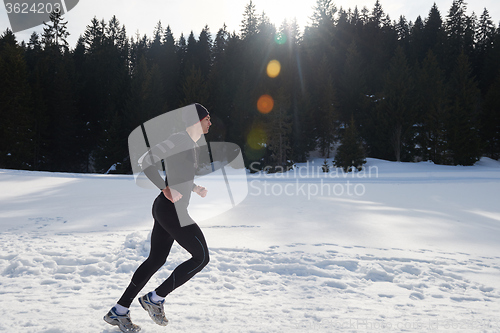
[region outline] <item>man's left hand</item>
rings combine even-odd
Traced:
[[[208,191],[205,187],[197,185],[193,190],[193,192],[197,193],[199,195],[203,198],[206,196]]]

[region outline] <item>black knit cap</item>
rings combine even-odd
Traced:
[[[191,112],[187,111],[183,113],[183,120],[186,125],[186,127],[189,127],[193,125],[207,117],[209,114],[208,110],[205,107],[198,103],[193,104],[195,105],[197,113],[197,117],[195,117],[193,112]]]

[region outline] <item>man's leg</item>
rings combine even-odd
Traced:
[[[173,238],[185,249],[192,255],[192,257],[178,266],[171,274],[168,279],[163,282],[156,290],[156,292],[159,296],[164,297],[178,287],[182,285],[190,279],[207,265],[209,261],[209,252],[203,233],[197,224],[193,224],[183,227],[178,226],[172,227],[167,229]]]
[[[155,221],[151,236],[151,247],[149,256],[139,267],[135,272],[131,280],[131,282],[118,302],[119,305],[129,308],[133,300],[149,280],[156,271],[164,265],[171,249],[174,239],[156,220]]]

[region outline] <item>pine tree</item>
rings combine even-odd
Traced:
[[[385,14],[379,0],[376,0],[375,4],[370,17],[370,21],[374,26],[378,27],[382,27],[383,21]]]
[[[88,25],[84,33],[84,38],[86,49],[91,53],[96,49],[97,49],[102,45],[104,37],[105,25],[104,20],[100,21],[95,17],[91,21],[91,25]]]
[[[444,72],[441,70],[436,57],[432,51],[429,51],[418,73],[416,91],[417,101],[416,105],[417,113],[420,118],[418,122],[420,126],[418,136],[418,140],[419,144],[422,148],[422,158],[425,160],[431,160],[437,164],[444,164],[449,163],[449,158],[447,154],[448,149],[447,144],[447,124],[449,121],[449,101]]]
[[[51,89],[51,98],[47,99],[49,113],[51,116],[48,128],[49,135],[51,141],[50,170],[57,171],[76,172],[80,172],[87,158],[79,149],[75,149],[78,145],[82,138],[78,137],[79,129],[83,124],[79,121],[74,94],[72,68],[72,60],[69,55],[65,55],[60,59],[56,65],[56,71],[53,75],[53,79]]]
[[[227,30],[227,26],[224,24],[222,28],[219,29],[216,35],[213,46],[213,57],[215,62],[220,62],[224,61],[222,59],[225,54],[227,47],[228,42],[230,35],[228,31]]]
[[[148,62],[150,66],[155,65],[161,66],[162,58],[164,55],[164,48],[162,42],[164,31],[160,20],[156,26],[153,33],[153,37],[149,43],[147,52]]]
[[[258,18],[257,23],[258,21],[257,28],[257,34],[265,35],[268,34],[274,34],[276,29],[275,28],[274,24],[272,24],[269,18],[264,11],[263,11],[259,17]]]
[[[158,46],[162,44],[162,42],[165,32],[162,26],[162,25],[161,21],[159,21],[156,26],[153,33],[153,37],[151,45],[151,47],[156,46]]]
[[[495,47],[495,43],[496,29],[487,9],[485,8],[482,15],[480,17],[478,25],[476,50],[477,56],[477,67],[479,83],[479,87],[484,94],[489,90],[490,85],[494,82],[495,77],[497,73],[498,61],[494,60],[490,62],[488,57],[496,52],[498,57],[498,52]],[[491,59],[498,59],[494,55]],[[497,66],[491,66],[492,62]]]
[[[176,45],[177,52],[181,65],[184,65],[185,63],[185,56],[187,49],[187,43],[183,33],[182,32]]]
[[[255,6],[251,0],[250,0],[249,4],[245,6],[245,10],[243,15],[243,19],[241,22],[241,38],[244,39],[256,35],[257,31],[257,27],[258,21]]]
[[[159,64],[161,73],[163,77],[164,94],[167,110],[174,110],[180,103],[179,98],[180,88],[180,60],[177,53],[177,48],[170,26],[167,26],[164,33],[163,40],[163,51],[161,55],[162,57]]]
[[[414,152],[412,152],[414,142],[411,143],[413,126],[415,121],[414,102],[414,84],[412,78],[412,73],[402,49],[399,46],[392,60],[386,76],[383,91],[383,97],[378,106],[378,117],[380,124],[378,131],[378,135],[384,138],[379,148],[382,152],[385,150],[383,146],[392,147],[393,151],[393,157],[396,161],[407,160],[412,160]]]
[[[186,51],[184,61],[185,66],[183,70],[190,71],[191,67],[194,66],[197,68],[200,68],[199,60],[197,57],[197,41],[195,37],[194,38],[194,33],[192,30],[189,35],[187,40]]]
[[[367,7],[365,6],[364,5],[360,12],[360,20],[365,26],[369,21],[369,11]]]
[[[311,17],[312,27],[318,27],[322,25],[333,25],[334,20],[334,16],[337,12],[337,8],[332,0],[316,0],[316,4],[313,10],[314,10],[313,14]]]
[[[478,25],[477,38],[477,48],[482,52],[484,52],[492,46],[495,33],[495,26],[491,18],[487,9],[485,8],[479,19]]]
[[[30,38],[25,54],[28,69],[31,94],[34,108],[33,109],[33,170],[40,170],[45,169],[46,162],[49,155],[50,146],[47,139],[48,117],[48,113],[45,100],[47,96],[46,95],[43,88],[46,84],[43,77],[43,51],[41,45],[40,37],[37,33],[33,33]]]
[[[476,76],[477,70],[477,66],[475,65],[476,61],[475,57],[476,57],[475,51],[476,43],[476,33],[478,22],[477,15],[473,12],[471,15],[466,17],[466,24],[464,38],[464,50],[465,54],[469,56],[472,61],[473,66],[472,70]]]
[[[317,0],[311,20],[311,27],[307,27],[304,33],[305,37],[304,40],[305,44],[304,47],[310,55],[310,59],[311,63],[319,63],[325,55],[329,57],[335,52],[332,45],[335,39],[333,38],[334,16],[337,11],[336,7],[331,0]]]
[[[110,20],[105,28],[105,32],[106,40],[109,44],[115,46],[119,49],[124,47],[127,39],[126,38],[124,27],[120,27],[120,23],[116,16],[113,16]]]
[[[464,0],[454,0],[446,18],[445,30],[447,35],[446,58],[446,64],[448,65],[447,72],[450,73],[453,67],[454,61],[466,47],[465,42],[466,37],[467,21],[468,19],[466,15],[467,6]]]
[[[442,64],[444,57],[444,44],[446,37],[443,25],[443,21],[440,13],[435,3],[429,12],[428,16],[425,20],[423,32],[423,38],[425,46],[424,49],[426,54],[430,49],[435,55],[439,63]]]
[[[68,51],[68,43],[66,39],[70,34],[69,33],[66,26],[68,22],[63,22],[62,13],[61,11],[53,11],[49,16],[50,22],[48,23],[44,22],[43,45],[44,43],[45,48],[49,47],[53,45],[62,51]]]
[[[424,31],[424,25],[420,16],[418,16],[413,25],[410,32],[410,50],[411,48],[409,62],[413,64],[414,63],[421,63],[425,56],[427,51],[425,48]]]
[[[274,166],[282,170],[286,170],[288,166],[288,161],[291,160],[291,146],[289,137],[292,131],[292,123],[291,118],[289,115],[290,101],[290,97],[286,94],[285,90],[282,86],[277,92],[275,105],[272,111],[266,116],[270,118],[267,122],[268,127],[267,130],[267,147],[271,154],[271,159]]]
[[[72,52],[71,67],[71,75],[70,79],[72,88],[73,104],[76,110],[75,119],[75,130],[74,135],[77,142],[75,145],[79,147],[78,150],[80,168],[77,172],[89,172],[89,156],[91,149],[83,143],[86,138],[87,130],[86,121],[83,116],[84,115],[83,108],[84,103],[83,100],[86,96],[83,95],[85,84],[84,79],[86,76],[85,69],[85,65],[87,58],[84,36],[80,36],[78,40],[75,48]]]
[[[230,83],[235,85],[235,90],[231,92],[231,101],[230,108],[223,113],[228,116],[223,118],[225,122],[227,130],[227,141],[233,142],[241,147],[245,147],[247,142],[246,137],[249,133],[251,129],[249,127],[254,122],[255,106],[255,93],[246,73],[244,73],[234,81],[232,79]],[[245,149],[245,163],[250,163],[256,160]]]
[[[197,62],[204,80],[208,80],[208,79],[212,65],[212,52],[213,44],[211,34],[208,26],[205,26],[199,35],[199,39],[196,45],[196,55],[198,60]]]
[[[460,165],[472,165],[481,157],[481,145],[479,135],[479,90],[476,82],[472,75],[471,67],[467,56],[462,52],[458,58],[454,72],[451,81],[451,86],[453,93],[451,104],[451,115],[449,125],[449,146],[452,154],[453,164]]]
[[[100,171],[106,171],[110,166],[105,159],[109,151],[122,149],[122,147],[110,147],[106,137],[117,113],[121,117],[126,107],[128,91],[130,82],[130,74],[136,70],[138,61],[137,56],[144,56],[147,45],[144,39],[138,41],[131,47],[127,38],[125,27],[120,27],[118,19],[114,17],[107,23],[93,19],[91,25],[87,27],[84,37],[86,48],[86,55],[84,63],[84,71],[82,80],[85,84],[81,88],[87,98],[79,100],[78,107],[82,115],[82,120],[87,129],[83,140],[84,150],[88,151],[89,167],[91,171],[94,167]],[[126,147],[126,138],[120,144]],[[92,166],[93,161],[98,162]]]
[[[191,66],[190,70],[182,86],[183,88],[183,94],[184,98],[181,105],[182,106],[188,105],[194,103],[199,103],[203,105],[208,107],[209,103],[209,90],[205,81],[202,76],[201,70],[195,66]]]
[[[362,111],[366,93],[367,93],[366,80],[364,73],[364,62],[358,50],[357,44],[354,40],[347,49],[346,60],[344,65],[343,78],[343,83],[340,88],[341,92],[339,100],[341,101],[342,109],[341,108],[342,116],[341,121],[348,123],[350,114],[357,117],[362,116]]]
[[[39,53],[38,61],[34,65],[34,75],[32,80],[33,96],[37,104],[36,111],[34,116],[36,137],[36,164],[38,169],[57,171],[67,171],[76,172],[81,171],[83,162],[82,149],[75,149],[83,140],[78,129],[80,128],[82,119],[78,117],[77,102],[75,95],[74,83],[76,78],[72,54],[66,48],[63,53],[55,42],[47,42],[50,32],[46,29],[44,33],[45,46]],[[54,23],[54,27],[58,25]]]
[[[341,144],[338,148],[336,153],[334,165],[337,167],[341,167],[346,172],[354,171],[353,168],[356,168],[359,172],[362,168],[363,164],[365,164],[366,160],[361,138],[358,133],[354,119],[352,116],[349,126],[345,129],[340,142]]]
[[[164,30],[163,40],[162,41],[164,45],[176,46],[175,45],[175,39],[171,30],[170,26],[166,26],[168,27]]]
[[[0,81],[0,118],[2,121],[0,128],[0,168],[31,169],[33,165],[34,149],[32,142],[33,136],[33,118],[32,120],[33,107],[31,103],[31,96],[30,87],[28,81],[28,72],[23,50],[18,44],[11,30],[7,29],[0,37],[0,74],[2,78]]]
[[[483,109],[482,117],[481,136],[485,145],[485,155],[495,159],[500,159],[500,86],[500,72],[495,81],[491,86],[485,98]]]
[[[146,57],[142,56],[132,75],[130,85],[130,89],[126,103],[125,110],[125,122],[133,129],[152,118],[152,115],[145,111],[144,98],[145,89],[147,88],[148,74],[148,67]]]
[[[163,79],[161,73],[159,69],[159,65],[153,63],[147,74],[146,81],[142,90],[143,92],[144,109],[143,110],[145,114],[149,115],[150,119],[169,111],[165,98],[163,94],[164,90],[164,86]],[[132,130],[133,126],[129,128]]]
[[[33,32],[27,45],[26,50],[25,56],[28,67],[28,69],[31,73],[34,70],[35,66],[39,59],[42,48],[41,44],[40,37],[37,32]]]
[[[337,132],[338,108],[337,94],[333,85],[333,81],[330,72],[326,56],[324,56],[317,68],[316,84],[314,89],[316,89],[314,106],[315,110],[313,115],[315,123],[315,136],[318,148],[323,156],[330,157],[330,150],[335,140]]]
[[[117,113],[115,113],[110,126],[105,132],[102,145],[105,152],[98,155],[99,159],[97,164],[103,166],[104,168],[100,170],[101,172],[112,173],[131,173],[131,167],[128,154],[127,146],[122,143],[126,140],[127,136],[130,132],[126,130],[126,127],[124,121],[125,119]]]
[[[373,147],[377,153],[378,157],[385,158],[389,158],[398,161],[404,160],[409,161],[413,159],[415,152],[413,151],[414,145],[412,141],[414,134],[412,133],[416,115],[414,111],[414,84],[410,67],[409,67],[402,48],[398,47],[390,65],[388,72],[386,73],[382,95],[377,104],[377,141]],[[392,154],[389,154],[388,147],[392,147]]]
[[[306,130],[307,126],[307,122],[311,117],[306,116],[308,109],[304,106],[306,103],[306,94],[301,65],[301,54],[300,45],[302,38],[296,20],[289,22],[285,20],[280,27],[279,31],[280,35],[286,37],[286,42],[276,46],[276,53],[275,57],[280,60],[282,70],[278,78],[272,79],[276,82],[276,86],[281,88],[288,97],[289,108],[288,109],[288,115],[291,128],[288,137],[291,153],[287,159],[293,161],[303,161],[306,155],[310,150],[305,148],[314,142],[309,135],[305,135],[301,132],[312,133]]]
[[[213,120],[213,124],[210,132],[210,136],[214,141],[226,141],[226,125],[229,117],[232,103],[231,97],[234,87],[231,86],[230,82],[234,69],[231,65],[231,37],[225,24],[219,30],[215,38],[213,46],[213,64],[208,81],[208,85],[210,90],[211,103],[211,116]]]
[[[397,46],[397,32],[390,24],[389,26],[384,18],[385,14],[379,1],[376,1],[375,6],[368,18],[367,22],[363,28],[358,46],[360,47],[360,51],[364,56],[365,62],[367,66],[367,70],[365,74],[367,78],[368,90],[373,94],[378,91],[383,84],[384,71],[388,66]]]
[[[403,47],[403,48],[407,53],[409,51],[410,33],[410,27],[405,17],[404,16],[400,16],[399,20],[395,27],[398,37],[399,45]]]

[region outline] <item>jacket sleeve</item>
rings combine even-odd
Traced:
[[[150,149],[141,158],[141,167],[144,173],[153,184],[161,190],[170,185],[174,186],[185,181],[193,178],[195,174],[191,174],[189,165],[193,163],[191,157],[192,153],[192,149],[184,136],[177,135],[156,145]],[[167,176],[164,180],[159,171],[161,169],[163,159],[167,170]]]
[[[153,165],[154,166],[150,166],[145,169],[144,168],[144,173],[153,184],[160,190],[161,190],[168,186],[167,180],[165,179],[161,176],[157,167]]]

